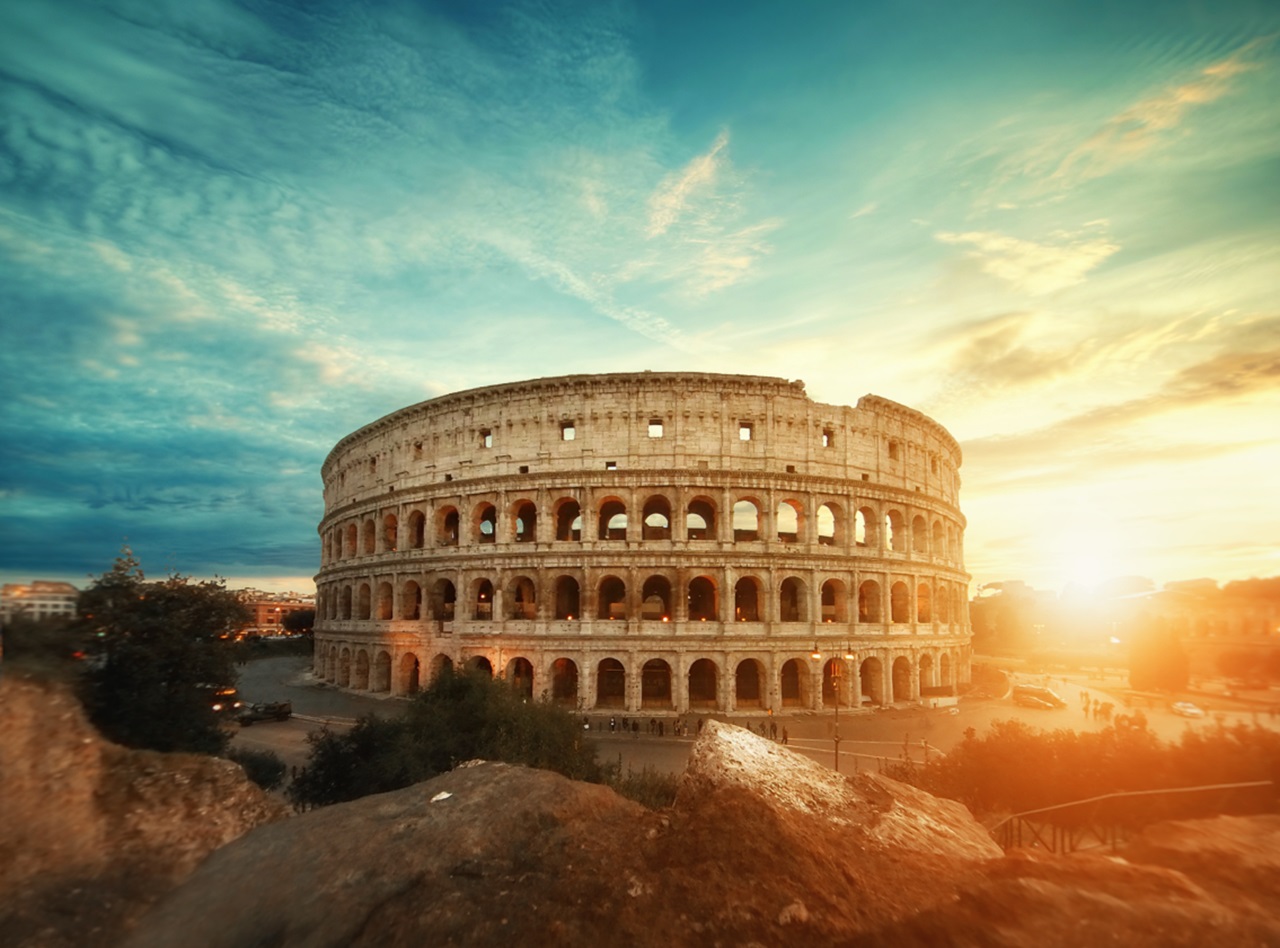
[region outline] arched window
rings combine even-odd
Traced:
[[[919,583],[917,590],[917,622],[922,623],[928,623],[932,621],[931,599],[932,600],[930,585],[926,583]]]
[[[626,540],[627,518],[625,504],[619,499],[609,499],[603,503],[600,509],[598,521],[598,539],[603,540]]]
[[[556,524],[556,541],[579,541],[582,537],[582,521],[580,507],[577,501],[570,499],[564,499],[559,502],[555,508]]]
[[[761,609],[760,583],[756,578],[747,576],[740,578],[735,585],[734,594],[734,621],[753,622],[760,621]]]
[[[904,517],[897,509],[888,511],[885,518],[886,538],[888,548],[896,552],[905,552],[907,548],[907,541]]]
[[[459,513],[455,507],[446,507],[441,509],[437,516],[438,527],[437,532],[437,544],[443,546],[453,546],[459,543]]]
[[[356,556],[358,551],[358,526],[354,523],[347,525],[346,534],[346,542],[344,554],[347,558]]]
[[[915,554],[923,554],[927,553],[928,541],[928,531],[927,524],[924,517],[918,515],[912,519],[911,531],[912,535],[912,549]]]
[[[642,536],[644,540],[671,540],[671,515],[670,504],[663,495],[654,495],[645,502],[642,514],[643,525]]]
[[[758,708],[764,708],[765,686],[764,667],[758,660],[747,659],[740,662],[735,671],[735,710]]]
[[[657,575],[648,577],[642,588],[642,602],[641,619],[649,621],[670,621],[671,613],[671,585],[668,579],[663,576]]]
[[[948,557],[946,539],[946,532],[941,521],[935,521],[933,527],[933,557],[940,560],[944,560]]]
[[[371,617],[371,590],[369,584],[365,583],[360,585],[358,593],[358,609],[357,618],[361,620],[369,620]]]
[[[748,542],[758,540],[760,528],[759,519],[759,507],[751,500],[744,499],[738,501],[734,504],[732,512],[734,537],[735,542]]]
[[[832,546],[837,545],[837,530],[839,526],[838,513],[839,508],[831,504],[823,504],[818,508],[817,517],[817,526],[818,544]]]
[[[821,586],[822,618],[823,623],[848,623],[845,587],[841,581],[834,579],[829,579]]]
[[[862,696],[877,706],[884,704],[883,674],[883,666],[880,660],[873,657],[862,661],[859,671]]]
[[[551,670],[552,676],[552,682],[551,695],[553,702],[573,708],[577,706],[578,694],[578,681],[579,677],[578,668],[575,662],[567,658],[558,658],[553,662]]]
[[[494,587],[491,581],[487,579],[480,579],[474,585],[474,605],[473,618],[478,621],[490,621],[493,617]]]
[[[872,580],[866,580],[859,586],[858,595],[858,623],[877,623],[881,621],[881,592],[879,584]]]
[[[937,597],[937,617],[939,622],[943,624],[948,624],[950,620],[949,595],[947,589],[944,587],[939,589]]]
[[[347,586],[342,589],[341,612],[341,618],[344,620],[351,620],[353,616],[353,594],[351,586]]]
[[[688,589],[688,613],[690,621],[718,621],[718,610],[717,593],[715,584],[709,577],[699,576],[690,581]]]
[[[533,581],[527,577],[521,576],[512,580],[507,589],[507,597],[511,618],[519,620],[531,620],[536,619],[536,591]]]
[[[597,667],[597,699],[596,706],[608,708],[613,707],[620,708],[625,706],[626,678],[624,666],[616,659],[608,658],[601,661]]]
[[[432,592],[432,618],[443,621],[450,621],[454,619],[456,606],[456,588],[452,582],[442,578],[436,582]]]
[[[416,549],[420,549],[424,547],[425,543],[425,515],[420,511],[414,510],[409,517],[409,543],[411,548]]]
[[[395,514],[387,514],[383,520],[383,543],[382,548],[384,552],[392,552],[396,551],[398,542],[398,520]]]
[[[691,708],[714,709],[718,707],[718,669],[712,661],[704,658],[696,661],[691,665],[688,674],[689,705]]]
[[[862,507],[857,510],[855,517],[855,541],[857,546],[875,549],[879,547],[878,522],[875,512],[869,507]]]
[[[401,617],[405,619],[417,620],[421,617],[422,597],[422,590],[418,583],[413,581],[407,581],[402,588],[401,597]]]
[[[799,541],[803,516],[801,506],[795,501],[782,501],[776,510],[777,536],[780,541],[794,543]]]
[[[375,553],[376,533],[374,521],[371,519],[365,521],[362,530],[362,539],[363,553],[366,555],[371,555]]]
[[[393,616],[393,589],[391,583],[387,582],[383,582],[378,585],[378,594],[377,617],[380,620],[390,620]]]
[[[687,540],[711,540],[716,539],[716,506],[707,498],[696,498],[688,504],[686,516]]]
[[[561,576],[556,580],[555,589],[555,618],[562,620],[575,620],[580,618],[580,590],[578,581],[572,576]]]
[[[496,508],[491,504],[486,503],[478,506],[475,513],[475,538],[478,543],[496,543],[497,515]]]
[[[626,589],[625,584],[621,579],[615,576],[608,576],[601,580],[598,593],[597,618],[604,620],[625,620],[627,616]]]
[[[671,668],[666,661],[659,659],[651,659],[643,665],[641,675],[641,703],[643,709],[669,710],[674,706],[671,684]]]
[[[797,577],[789,577],[782,582],[779,593],[779,622],[802,622],[807,620],[805,605],[805,595],[804,584]]]
[[[907,623],[911,621],[910,598],[910,590],[905,582],[896,582],[891,587],[890,595],[891,601],[891,622],[896,623]]]
[[[537,511],[535,506],[532,502],[525,501],[517,503],[513,511],[514,542],[531,542],[536,540]]]

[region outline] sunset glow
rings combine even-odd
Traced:
[[[1015,578],[1049,590],[1124,574],[1169,580],[1280,575],[1280,27],[1280,7],[1241,0],[1210,4],[1049,2],[783,4],[394,2],[380,5],[20,0],[0,5],[0,375],[3,379],[0,572],[6,580],[83,579],[107,568],[125,537],[146,566],[306,591],[319,564],[320,462],[339,437],[399,407],[453,390],[546,375],[638,370],[732,372],[802,379],[814,400],[847,405],[872,392],[933,416],[961,442],[966,565],[977,584]]]

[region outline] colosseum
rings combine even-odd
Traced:
[[[546,378],[457,392],[393,412],[340,440],[325,461],[315,673],[347,689],[408,695],[444,667],[476,667],[504,676],[523,691],[582,711],[755,713],[899,703],[952,694],[970,673],[970,634],[962,550],[965,521],[958,505],[960,449],[946,429],[917,411],[869,394],[854,407],[819,404],[806,396],[803,382],[755,376],[647,372]]]

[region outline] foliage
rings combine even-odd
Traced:
[[[294,633],[311,633],[317,613],[314,609],[292,610],[284,615],[281,624],[286,631]]]
[[[195,582],[174,573],[159,581],[147,581],[137,560],[126,548],[111,569],[80,595],[74,627],[86,636],[86,670],[81,679],[81,698],[91,719],[107,738],[130,747],[219,754],[228,740],[211,705],[210,693],[214,688],[234,686],[236,676],[232,649],[225,637],[246,620],[244,608],[221,582]]]
[[[286,766],[283,760],[273,751],[258,751],[247,749],[235,748],[228,751],[226,758],[241,766],[250,780],[265,791],[271,791],[280,786],[285,776]]]
[[[309,763],[298,775],[287,792],[297,808],[327,805],[404,787],[450,770],[459,763],[475,758],[501,761],[552,770],[578,780],[598,780],[603,776],[592,749],[583,740],[579,723],[567,711],[548,702],[530,702],[505,683],[478,672],[457,673],[446,669],[411,702],[404,716],[396,719],[363,716],[346,735],[325,730],[309,737],[312,747]]]
[[[20,613],[11,618],[3,630],[4,662],[11,667],[19,667],[26,673],[44,679],[65,680],[78,674],[78,659],[83,658],[84,638],[83,630],[73,626],[67,617],[34,618]]]
[[[1186,689],[1190,675],[1190,662],[1186,651],[1178,637],[1170,632],[1151,629],[1147,629],[1137,635],[1132,644],[1130,654],[1130,682],[1133,688],[1141,691],[1154,690],[1180,691]]]
[[[663,809],[674,804],[679,782],[679,775],[662,772],[646,765],[639,773],[629,768],[623,773],[620,760],[605,767],[602,781],[620,795],[653,810]]]
[[[1146,727],[1112,727],[1099,732],[1040,731],[1018,721],[1000,721],[980,738],[970,729],[963,741],[944,757],[932,758],[925,766],[904,762],[892,768],[888,775],[963,803],[977,815],[1017,812],[1119,792],[1265,780],[1280,781],[1280,734],[1255,725],[1186,730],[1178,744],[1163,743]]]
[[[236,657],[241,664],[262,659],[292,656],[312,656],[314,652],[314,637],[310,635],[300,635],[281,638],[272,638],[252,637],[236,643]]]

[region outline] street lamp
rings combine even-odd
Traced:
[[[834,768],[837,774],[840,770],[840,762],[839,751],[841,741],[839,719],[840,697],[840,685],[843,675],[845,661],[851,661],[854,657],[851,647],[846,645],[843,655],[838,656],[833,660],[831,674],[833,685],[835,712],[834,745]],[[820,663],[823,657],[815,640],[814,648],[811,657],[814,661]],[[822,665],[818,664],[819,674],[823,671]]]

